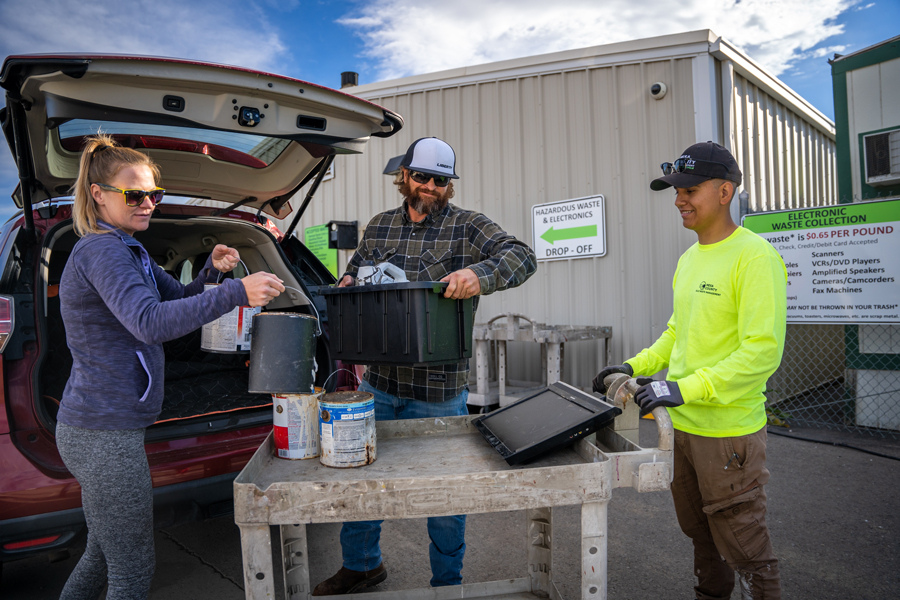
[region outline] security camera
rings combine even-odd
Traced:
[[[654,82],[650,88],[650,92],[652,97],[657,100],[661,100],[665,96],[667,92],[667,87],[665,83],[659,82]]]

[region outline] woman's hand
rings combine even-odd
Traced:
[[[240,257],[237,250],[222,244],[216,245],[211,253],[212,263],[213,267],[222,273],[227,273],[234,269],[240,262]]]
[[[253,307],[265,306],[273,299],[285,290],[282,280],[273,274],[265,272],[257,272],[240,279],[245,288],[249,305]]]

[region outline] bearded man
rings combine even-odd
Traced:
[[[418,139],[409,147],[395,181],[403,198],[402,206],[377,215],[370,221],[339,285],[343,287],[353,285],[360,266],[364,261],[389,262],[403,269],[409,281],[439,281],[448,283],[444,297],[456,299],[465,299],[521,285],[536,271],[536,256],[530,247],[509,234],[481,213],[462,209],[448,202],[454,195],[452,179],[456,179],[454,150],[446,143],[436,137]],[[409,419],[467,415],[469,361],[433,366],[370,366],[358,390],[374,394],[376,420]],[[343,523],[341,534],[343,566],[335,575],[319,584],[313,592],[313,596],[355,593],[384,581],[387,576],[380,550],[381,521]],[[460,585],[464,551],[465,515],[428,518],[429,552],[432,571],[431,586]]]

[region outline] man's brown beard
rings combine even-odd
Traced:
[[[405,199],[408,205],[419,214],[436,216],[446,207],[452,195],[452,181],[444,191],[440,191],[438,187],[434,191],[437,196],[434,200],[424,198],[418,193],[424,188],[419,188],[419,192],[413,193],[408,182],[409,181],[405,181],[399,184],[399,190]]]

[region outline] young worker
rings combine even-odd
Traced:
[[[465,299],[515,287],[525,282],[536,271],[536,258],[531,248],[507,233],[483,214],[448,204],[454,193],[452,179],[456,179],[454,150],[445,142],[431,136],[414,141],[401,162],[401,171],[394,180],[404,200],[401,206],[377,215],[370,221],[339,285],[352,286],[362,261],[389,262],[403,269],[409,281],[441,281],[449,283],[443,295],[448,298]],[[467,415],[468,360],[456,363],[426,367],[369,366],[359,390],[374,394],[376,420],[387,420]],[[312,595],[348,594],[360,591],[387,579],[379,545],[381,521],[345,522],[340,534],[344,565],[336,574],[316,587]],[[432,572],[431,586],[460,585],[464,551],[465,515],[428,518],[429,549]]]
[[[674,476],[671,489],[679,525],[694,544],[694,571],[699,580],[694,592],[699,600],[730,599],[737,572],[745,598],[772,600],[781,598],[779,566],[773,551],[766,522],[766,414],[764,405],[766,381],[780,365],[784,345],[786,312],[786,270],[782,258],[766,240],[734,223],[729,206],[743,176],[729,150],[709,141],[690,146],[676,162],[662,164],[664,176],[650,182],[652,191],[675,187],[675,207],[679,210],[683,226],[697,233],[698,241],[680,257],[673,280],[674,309],[666,330],[655,343],[621,365],[604,367],[593,381],[595,391],[607,391],[602,379],[611,374],[652,375],[668,367],[667,379],[643,385],[634,397],[643,415],[658,407],[667,407],[675,429]]]

